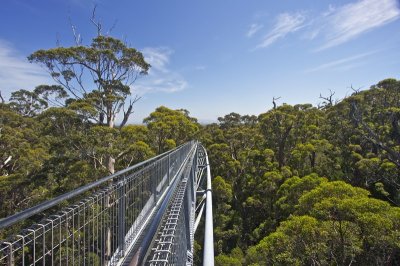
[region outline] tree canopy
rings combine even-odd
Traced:
[[[29,61],[37,63],[46,69],[54,80],[64,88],[73,99],[84,105],[88,105],[96,111],[98,115],[91,117],[100,124],[103,124],[105,119],[105,123],[110,127],[114,126],[116,115],[124,107],[127,97],[131,95],[131,86],[140,75],[147,74],[150,66],[144,59],[142,53],[133,48],[129,47],[120,40],[112,37],[99,34],[92,41],[89,46],[78,45],[70,47],[59,47],[46,50],[39,50],[35,52],[28,57]],[[125,125],[132,111],[134,101],[131,100],[124,114],[121,126]]]
[[[176,110],[163,106],[157,108],[145,118],[142,125],[110,126],[100,121],[100,106],[109,100],[98,101],[109,85],[93,90],[96,95],[83,92],[76,97],[63,85],[39,86],[31,91],[21,90],[13,93],[9,102],[0,103],[0,216],[5,216],[109,174],[109,159],[114,158],[116,171],[172,148],[192,139],[198,139],[207,147],[213,178],[215,261],[218,265],[400,265],[400,129],[400,80],[386,79],[364,91],[357,91],[352,95],[338,102],[331,102],[318,108],[308,104],[293,105],[283,104],[256,116],[243,115],[232,113],[218,119],[217,123],[201,125],[184,109]],[[111,100],[114,107],[124,99],[117,86],[116,97]],[[69,78],[54,67],[60,78]],[[196,245],[196,257],[202,248]],[[202,262],[197,256],[194,261]]]

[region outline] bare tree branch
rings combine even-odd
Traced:
[[[10,161],[11,161],[12,157],[11,154],[4,162],[0,163],[0,169],[1,169],[5,168]]]
[[[326,107],[330,107],[334,105],[336,101],[334,101],[333,96],[335,95],[335,91],[334,93],[333,91],[329,89],[330,94],[328,95],[330,96],[322,96],[322,94],[320,94],[319,98],[323,100],[323,104],[322,108]]]
[[[129,117],[133,112],[133,104],[140,100],[142,98],[137,95],[136,95],[133,100],[130,100],[127,111],[123,110],[124,115],[123,117],[123,121],[121,123],[120,128],[122,128],[127,122]]]
[[[71,17],[68,17],[68,19],[70,26],[71,27],[74,38],[75,43],[78,47],[79,46],[82,44],[82,40],[81,35],[77,32],[77,28],[76,27],[72,22],[72,21]]]
[[[57,31],[56,36],[56,47],[60,47],[61,46],[60,35]]]
[[[106,36],[110,35],[111,33],[115,28],[117,24],[118,20],[116,19],[113,24],[110,28],[106,33]]]
[[[272,102],[274,107],[272,108],[275,109],[276,109],[276,101],[282,98],[280,97],[273,97],[273,98]]]
[[[5,101],[1,93],[1,90],[0,93],[0,97],[1,103],[5,103]]]
[[[353,84],[352,86],[351,84],[349,88],[353,91],[353,95],[356,95],[361,91],[362,87],[360,87],[357,89],[353,88]]]
[[[96,27],[97,31],[97,35],[99,36],[103,35],[101,33],[102,29],[102,25],[101,25],[100,21],[96,21],[96,13],[97,5],[95,4],[92,11],[92,16],[90,20],[95,27]]]

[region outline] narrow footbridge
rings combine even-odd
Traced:
[[[11,216],[0,220],[0,232],[8,237],[0,242],[0,265],[193,265],[194,247],[194,236],[198,226],[204,224],[204,228],[198,229],[204,239],[202,256],[204,265],[214,265],[211,183],[210,167],[206,151],[200,143],[193,141],[165,153],[89,184]],[[204,212],[204,222],[200,222]]]

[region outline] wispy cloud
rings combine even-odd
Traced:
[[[293,14],[287,13],[283,13],[278,16],[274,25],[270,32],[265,36],[260,44],[255,48],[264,48],[269,46],[278,40],[285,37],[289,33],[295,32],[304,27],[304,23],[306,19],[305,15],[301,11]]]
[[[38,85],[43,84],[48,84],[53,82],[47,73],[37,65],[29,63],[25,56],[21,55],[11,44],[3,40],[0,40],[0,89],[5,97],[9,97],[12,91],[20,89],[32,89]]]
[[[358,37],[363,34],[372,30],[383,26],[400,18],[400,9],[398,0],[358,0],[351,3],[335,7],[331,5],[325,10],[315,13],[315,11],[309,10],[305,12],[285,13],[278,15],[272,28],[265,36],[262,41],[256,48],[264,48],[283,38],[290,33],[297,32],[301,32],[301,39],[320,43],[320,46],[314,51],[321,51],[345,43]],[[252,30],[256,29],[256,24],[250,26],[249,33],[252,33]],[[315,15],[311,16],[312,12]]]
[[[361,34],[389,23],[400,17],[400,11],[397,0],[363,0],[345,5],[338,8],[330,7],[328,11],[323,14],[321,20],[317,21],[323,29],[319,31],[325,35],[326,43],[317,50],[323,50],[346,42],[355,38]]]
[[[250,38],[254,35],[264,27],[262,24],[254,23],[252,24],[251,24],[249,29],[246,34],[247,37]]]
[[[167,72],[168,70],[166,66],[170,63],[169,62],[171,54],[173,54],[173,50],[170,49],[166,47],[162,47],[156,48],[147,47],[142,50],[142,52],[144,55],[145,59],[152,67],[150,71],[154,71],[154,70],[163,72]]]
[[[334,69],[341,70],[347,70],[354,67],[362,65],[359,61],[358,63],[357,60],[362,59],[376,53],[378,51],[373,51],[371,52],[363,53],[348,57],[336,60],[326,63],[320,65],[316,67],[305,70],[306,73],[315,72],[328,69],[330,70]]]
[[[151,67],[148,76],[142,78],[136,83],[135,88],[138,94],[141,95],[152,92],[162,92],[171,93],[175,92],[180,91],[186,88],[188,84],[181,74],[169,68],[170,58],[174,51],[165,47],[161,47],[157,48],[147,47],[142,50],[146,61],[151,64]]]

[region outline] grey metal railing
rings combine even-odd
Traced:
[[[194,233],[193,229],[196,199],[195,188],[196,170],[198,166],[197,161],[197,157],[200,146],[198,146],[196,153],[191,155],[191,159],[185,167],[182,179],[170,200],[167,208],[164,214],[158,230],[154,236],[154,240],[145,261],[145,265],[191,265],[193,262],[193,255]]]
[[[56,207],[66,200],[72,200],[81,196],[85,193],[89,193],[90,195],[55,213],[47,215],[40,221],[0,242],[0,265],[118,265],[137,241],[149,223],[167,195],[172,193],[170,190],[183,169],[189,157],[193,155],[197,146],[197,142],[189,142],[173,150],[107,177],[12,216],[0,220],[0,229],[22,221],[34,215],[45,211],[52,207]]]
[[[200,219],[202,215],[202,211],[199,211],[196,216],[197,203],[201,210],[203,205],[206,208],[204,245],[203,254],[203,261],[204,265],[214,265],[214,256],[212,211],[211,176],[209,163],[207,153],[203,146],[198,145],[196,152],[192,156],[190,163],[186,164],[184,171],[183,177],[170,201],[159,226],[156,234],[154,234],[152,245],[149,250],[144,264],[151,266],[184,265],[193,265],[193,257],[194,235],[196,226],[195,221]],[[202,183],[206,183],[206,187],[202,191]]]

